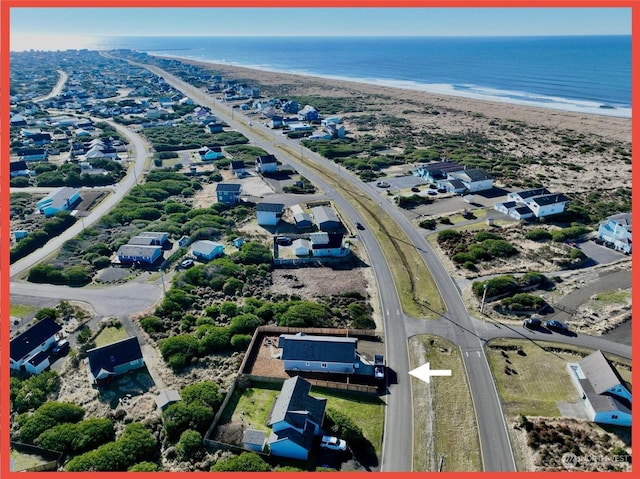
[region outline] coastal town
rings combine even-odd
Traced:
[[[128,50],[11,52],[9,187],[11,311],[4,324],[10,331],[11,417],[1,419],[10,430],[11,471],[631,471],[631,130],[629,120],[492,105],[418,92],[161,57]],[[426,365],[451,374],[424,382],[408,373]]]

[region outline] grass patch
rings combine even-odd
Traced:
[[[410,368],[415,368],[429,361],[431,369],[451,369],[452,378],[437,378],[429,384],[412,377],[412,390],[414,418],[413,471],[437,471],[440,456],[445,456],[442,471],[483,471],[474,409],[468,384],[458,378],[466,378],[463,362],[458,348],[448,341],[434,336],[422,335],[410,338]],[[432,430],[418,426],[432,423]]]
[[[408,316],[434,318],[444,312],[444,303],[428,268],[403,231],[391,217],[382,210],[375,200],[359,192],[344,188],[342,184],[336,180],[335,175],[317,164],[304,160],[305,165],[313,170],[334,188],[341,190],[341,194],[357,209],[372,232],[376,236],[394,278],[394,282],[398,292],[403,310]],[[292,156],[299,156],[299,152],[283,145],[278,145]]]
[[[120,326],[118,327],[112,326],[108,326],[103,329],[97,336],[95,339],[96,347],[100,347],[114,342],[119,341],[128,337],[128,335],[124,327]]]
[[[623,290],[618,290],[614,291],[610,291],[604,292],[599,293],[594,296],[593,300],[599,302],[609,304],[625,303],[631,299],[631,292]]]
[[[25,318],[30,315],[34,313],[39,309],[35,306],[24,305],[20,304],[15,304],[11,303],[10,306],[10,315],[21,318]]]
[[[570,381],[566,367],[566,362],[576,362],[592,352],[588,349],[557,343],[542,341],[536,343],[524,340],[506,339],[492,340],[487,349],[487,357],[507,416],[515,416],[520,414],[537,416],[560,417],[556,402],[573,402],[578,400],[578,394]],[[505,351],[507,358],[496,346],[513,346],[521,348],[524,354],[519,354],[515,351]],[[620,368],[620,373],[625,380],[631,382],[631,372]],[[608,359],[628,364],[629,361],[607,354]],[[510,368],[511,374],[505,373],[505,366]]]
[[[270,428],[266,424],[268,414],[272,404],[276,398],[280,391],[276,389],[263,389],[260,387],[250,387],[243,391],[239,397],[231,418],[235,422],[243,422],[247,424],[247,428],[255,429],[267,432],[270,432]]]
[[[15,449],[11,449],[10,454],[11,467],[11,471],[17,472],[18,471],[23,471],[29,468],[32,468],[43,464],[47,461],[36,455],[27,454],[19,452]]]

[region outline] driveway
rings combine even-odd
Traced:
[[[592,259],[593,263],[598,264],[607,264],[621,259],[625,257],[624,253],[597,244],[591,240],[587,240],[576,244],[576,246],[583,251],[586,255]]]

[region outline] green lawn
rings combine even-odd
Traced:
[[[38,309],[38,307],[11,303],[10,306],[10,315],[21,318],[25,318],[29,315],[36,312]]]
[[[412,390],[414,421],[413,470],[417,472],[437,471],[439,458],[444,455],[442,471],[466,471],[470,472],[482,471],[481,455],[474,409],[467,381],[458,378],[467,378],[459,348],[442,338],[426,335],[410,338],[410,368],[414,369],[428,362],[431,369],[447,369],[452,371],[452,377],[435,378],[428,384],[412,376]],[[426,425],[433,420],[432,431]]]
[[[310,394],[314,397],[327,399],[327,406],[340,411],[352,419],[362,430],[364,435],[374,446],[377,457],[381,458],[383,424],[384,426],[385,403],[378,397],[370,394],[342,392],[324,388],[312,387]],[[270,428],[266,424],[267,416],[273,403],[280,391],[280,385],[274,385],[262,383],[256,383],[241,392],[235,392],[220,420],[220,425],[232,421],[238,423],[243,422],[247,428],[252,428],[269,432]]]
[[[98,335],[95,339],[96,347],[100,347],[124,339],[125,339],[129,336],[123,326],[118,327],[110,326],[104,328]]]

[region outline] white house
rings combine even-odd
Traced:
[[[38,374],[44,369],[49,366],[48,351],[56,341],[56,335],[61,331],[62,327],[49,318],[44,318],[10,341],[10,368],[16,370],[23,369],[33,374]]]
[[[311,248],[311,244],[309,240],[302,238],[298,238],[293,241],[292,246],[293,251],[295,255],[300,257],[303,256],[308,256]]]
[[[631,253],[632,247],[632,218],[631,213],[621,213],[609,217],[604,221],[600,223],[598,231],[598,238],[613,243],[615,249],[627,253]]]
[[[627,385],[614,366],[604,355],[601,351],[597,350],[577,363],[567,363],[567,367],[572,383],[579,393],[583,405],[591,421],[599,423],[623,426],[631,426],[632,422],[631,406],[632,402],[632,395]]]
[[[272,155],[262,155],[257,157],[256,162],[256,170],[262,173],[275,172],[277,169],[277,159]]]
[[[564,211],[569,198],[562,194],[549,194],[547,195],[535,196],[525,199],[525,205],[529,207],[535,216],[539,218],[562,213]]]
[[[343,234],[341,233],[315,232],[310,234],[311,252],[312,256],[317,257],[342,257],[347,256],[350,252],[349,244],[343,240]]]
[[[456,179],[461,181],[465,187],[466,190],[471,193],[488,190],[493,188],[494,177],[489,174],[480,168],[474,168],[472,169],[466,169],[462,171],[455,171],[448,174],[449,179]]]
[[[256,208],[257,214],[257,219],[258,225],[267,226],[274,226],[278,224],[281,220],[284,208],[284,204],[278,203],[268,203],[264,202],[262,203],[258,203]]]

